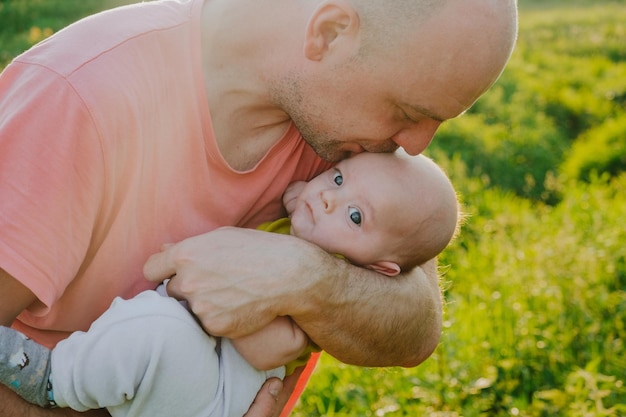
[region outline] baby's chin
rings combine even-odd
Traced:
[[[308,240],[305,232],[307,223],[305,220],[301,210],[295,210],[290,217],[291,221],[291,225],[290,234],[294,236],[298,237],[302,239]]]
[[[310,239],[310,231],[314,229],[315,223],[312,212],[305,202],[299,202],[294,210],[290,215],[291,225],[291,234],[295,236],[306,240]]]

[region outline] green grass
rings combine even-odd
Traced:
[[[439,416],[621,416],[626,415],[626,388],[624,384],[626,325],[626,233],[622,222],[626,212],[626,174],[608,181],[599,179],[590,184],[582,183],[571,186],[560,204],[555,207],[539,205],[497,190],[482,191],[479,181],[469,181],[464,199],[472,216],[464,234],[444,255],[447,306],[442,341],[435,354],[420,367],[413,369],[373,369],[348,367],[326,356],[302,399],[297,416],[414,416],[418,415]],[[451,165],[447,168],[457,175],[460,168]]]
[[[458,156],[466,163],[470,177],[481,177],[486,186],[504,189],[523,197],[554,204],[560,199],[560,189],[553,183],[553,178],[561,176],[560,168],[571,155],[573,143],[583,136],[590,136],[604,124],[614,124],[613,120],[622,118],[626,113],[626,28],[626,4],[617,4],[613,2],[573,7],[565,7],[521,9],[519,41],[510,62],[498,83],[465,115],[442,126],[431,148],[435,150],[442,150],[451,157]],[[593,166],[602,172],[603,164],[613,164],[613,160],[603,155],[603,161],[596,161],[594,154],[580,150],[578,169]],[[598,141],[594,138],[601,154],[615,142]],[[578,176],[577,172],[569,171],[568,176]],[[607,149],[606,152],[615,154],[615,150]],[[626,167],[622,162],[617,171]]]
[[[474,416],[583,417],[626,416],[626,226],[626,144],[626,1],[566,0],[520,0],[520,39],[510,63],[500,80],[465,116],[446,123],[427,152],[447,169],[459,192],[470,217],[460,236],[441,257],[446,303],[443,340],[433,356],[418,368],[371,369],[343,365],[325,354],[293,415],[297,417],[332,416],[431,416],[435,417]],[[29,46],[78,17],[113,4],[91,0],[0,0],[0,66]]]
[[[626,416],[626,229],[623,220],[626,216],[626,124],[626,2],[582,1],[521,1],[519,43],[507,69],[495,87],[461,118],[445,123],[428,151],[448,170],[471,216],[459,239],[442,256],[447,303],[443,338],[435,354],[418,368],[369,369],[346,366],[325,355],[296,411],[295,416],[573,416]]]

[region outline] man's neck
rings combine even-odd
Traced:
[[[267,65],[268,46],[277,40],[263,39],[273,32],[262,26],[272,19],[262,19],[268,8],[260,2],[210,0],[205,3],[202,18],[202,39],[203,67],[206,92],[217,144],[223,157],[233,169],[241,171],[252,169],[282,136],[289,126],[290,120],[288,115],[273,104],[269,96],[266,72],[270,73],[276,69]]]

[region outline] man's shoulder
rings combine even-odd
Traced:
[[[160,36],[162,42],[169,32],[176,36],[176,29],[183,27],[191,21],[192,1],[165,1],[139,3],[107,10],[85,18],[69,25],[16,58],[18,62],[42,66],[66,77],[94,61],[109,54],[132,57],[138,55],[150,47],[152,38],[156,41],[151,43],[157,48],[156,38]]]

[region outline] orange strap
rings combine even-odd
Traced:
[[[320,356],[320,352],[315,352],[317,353],[312,353],[311,357],[302,373],[299,378],[297,382],[293,392],[280,415],[280,417],[288,417],[295,406],[313,372]]]

